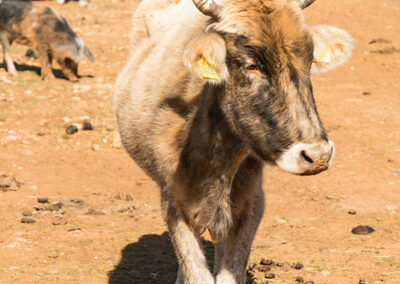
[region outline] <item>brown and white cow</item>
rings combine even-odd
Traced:
[[[335,145],[329,140],[316,110],[310,77],[311,71],[324,71],[346,61],[351,54],[352,40],[347,32],[331,26],[306,27],[302,11],[311,1],[275,0],[227,0],[216,3],[212,0],[188,0],[176,1],[144,0],[134,15],[134,30],[130,57],[116,84],[115,107],[122,143],[132,157],[161,188],[162,210],[180,265],[176,283],[207,284],[245,283],[246,267],[253,238],[264,211],[264,200],[262,188],[263,162],[275,163],[284,170],[297,174],[316,174],[331,167]],[[207,229],[215,243],[214,271],[210,273],[201,247],[200,236]]]

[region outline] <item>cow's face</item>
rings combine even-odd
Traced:
[[[192,43],[185,54],[185,61],[196,72],[201,72],[201,68],[197,71],[193,62],[200,57],[204,57],[217,74],[218,80],[208,79],[215,84],[225,85],[225,91],[219,98],[222,109],[234,132],[245,141],[256,155],[267,161],[275,161],[282,169],[299,174],[315,174],[327,169],[331,166],[334,153],[334,144],[328,140],[326,132],[319,118],[314,101],[310,75],[311,68],[321,72],[345,61],[350,56],[351,38],[345,31],[331,27],[323,26],[307,29],[304,23],[301,10],[293,1],[279,3],[271,1],[266,4],[262,0],[238,1],[231,7],[216,6],[219,10],[217,20],[208,27],[210,33],[201,36]],[[207,4],[204,3],[196,6],[200,8]]]

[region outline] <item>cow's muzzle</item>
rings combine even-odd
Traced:
[[[284,170],[292,173],[304,175],[308,175],[317,174],[321,172],[330,168],[333,162],[333,158],[335,151],[335,147],[332,141],[325,142],[312,144],[298,143],[294,145],[282,154],[276,162],[279,167]]]

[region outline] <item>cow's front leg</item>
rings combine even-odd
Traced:
[[[163,214],[169,230],[170,235],[180,267],[181,272],[178,272],[178,277],[175,283],[182,283],[182,278],[185,284],[214,284],[215,282],[213,276],[209,270],[204,253],[202,249],[200,240],[189,227],[171,203],[170,201],[163,198]]]
[[[250,212],[245,210],[234,216],[234,223],[227,236],[219,243],[215,245],[215,251],[214,274],[216,274],[216,284],[242,284],[246,283],[246,268],[252,244],[257,228],[262,218],[264,207],[264,196],[261,187],[260,187],[255,196],[253,205]]]

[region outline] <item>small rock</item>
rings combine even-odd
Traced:
[[[43,132],[39,132],[38,131],[37,136],[45,136],[45,133]]]
[[[62,217],[56,217],[55,220],[53,220],[52,224],[55,225],[66,225],[68,223],[66,219]]]
[[[26,57],[31,58],[37,59],[38,57],[34,51],[32,49],[28,49],[25,54]]]
[[[122,200],[120,199],[123,199],[123,197],[122,193],[119,193],[115,195],[114,198]]]
[[[369,44],[374,44],[378,43],[389,44],[391,43],[391,41],[386,39],[380,38],[376,39],[374,39],[369,42]]]
[[[348,209],[348,214],[352,215],[356,215],[357,213],[355,210],[351,209],[349,211]]]
[[[368,226],[360,226],[362,225],[358,226],[352,229],[351,231],[353,234],[362,235],[366,235],[371,233],[375,231],[372,227]]]
[[[66,134],[72,135],[73,134],[77,132],[78,132],[78,128],[74,125],[70,125],[68,126],[67,126],[65,130],[66,130]]]
[[[125,198],[126,201],[132,201],[133,199],[133,197],[129,194],[127,194]]]
[[[304,278],[300,276],[297,276],[296,278],[296,282],[300,283],[304,283]]]
[[[257,271],[262,272],[266,272],[271,270],[271,267],[266,265],[257,265],[256,268]]]
[[[77,198],[73,198],[75,199],[70,199],[71,202],[77,204],[81,205],[84,204],[84,200]]]
[[[92,151],[99,151],[100,149],[100,145],[96,144],[92,144],[91,147]]]
[[[32,211],[25,211],[21,213],[23,214],[21,215],[26,216],[32,216],[33,215]]]
[[[361,278],[360,280],[359,278],[359,284],[366,284],[367,283],[366,280]]]
[[[264,277],[267,279],[274,279],[275,278],[275,274],[273,273],[266,273]]]
[[[364,91],[362,94],[362,95],[366,96],[371,95],[371,92]]]
[[[96,210],[92,208],[91,208],[84,214],[87,215],[105,215],[105,213],[101,211]]]
[[[270,259],[266,259],[262,258],[260,261],[260,264],[265,265],[272,265],[273,263],[274,262]]]
[[[45,206],[43,209],[47,211],[57,211],[61,209],[63,205],[63,203],[59,202],[55,202],[55,203]]]
[[[5,191],[3,192],[10,191],[16,191],[20,189],[21,183],[16,180],[13,176],[1,175],[0,176],[0,190]]]
[[[67,229],[68,232],[81,231],[81,228],[77,227],[73,227],[75,228],[71,228]]]
[[[93,130],[93,126],[90,122],[87,121],[83,122],[82,129],[82,130],[86,131],[90,131]]]
[[[37,201],[40,203],[48,203],[49,201],[48,197],[38,197]]]
[[[292,267],[295,269],[299,270],[303,268],[303,264],[301,263],[295,263],[295,265],[294,263]]]
[[[388,159],[389,164],[390,163],[393,163],[395,161],[392,159]]]
[[[32,218],[27,217],[23,217],[21,220],[21,224],[22,223],[30,224],[35,223],[35,220]]]

